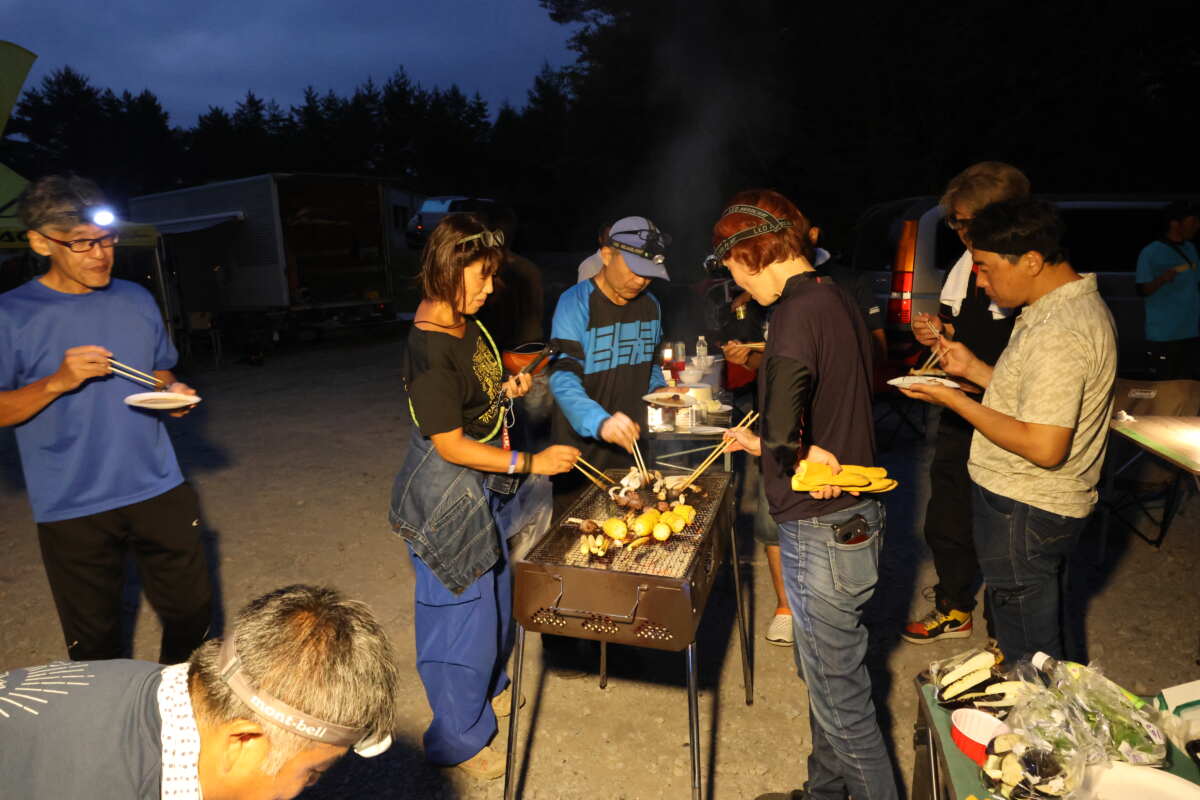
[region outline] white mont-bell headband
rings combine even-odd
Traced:
[[[230,633],[223,639],[218,660],[218,671],[221,678],[235,695],[265,719],[278,727],[314,741],[339,746],[349,746],[361,757],[368,758],[376,756],[386,751],[392,743],[391,735],[385,733],[382,737],[367,739],[363,729],[347,727],[328,722],[307,714],[250,685],[245,676]]]

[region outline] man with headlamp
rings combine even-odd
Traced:
[[[126,660],[55,664],[0,672],[0,769],[6,798],[139,798],[143,800],[284,800],[295,797],[351,749],[365,758],[386,751],[398,721],[395,700],[399,672],[390,643],[369,608],[328,588],[294,585],[253,600],[237,616],[223,640],[208,641],[193,653],[189,662],[170,666]]]
[[[769,513],[778,525],[784,585],[792,615],[797,665],[807,687],[812,746],[805,789],[763,795],[759,800],[840,800],[847,796],[891,800],[898,796],[892,765],[877,722],[866,665],[867,632],[860,619],[877,581],[885,513],[879,500],[859,498],[830,485],[812,493],[792,491],[791,478],[799,459],[827,464],[836,475],[841,463],[872,464],[874,460],[871,378],[871,338],[853,299],[840,287],[820,280],[808,258],[810,222],[790,200],[771,190],[753,190],[735,194],[713,228],[714,255],[709,264],[727,266],[735,282],[763,306],[774,306],[763,362],[757,373],[762,436],[747,430],[730,430],[731,450],[743,449],[759,457]]]
[[[646,290],[652,278],[670,279],[665,266],[665,251],[670,240],[654,223],[642,216],[628,216],[613,223],[599,252],[603,266],[593,278],[576,284],[561,295],[553,317],[552,344],[561,352],[552,364],[549,384],[558,406],[553,422],[554,442],[579,447],[583,458],[601,469],[629,466],[633,443],[639,438],[646,407],[642,396],[666,385],[655,358],[662,331],[660,302]],[[577,470],[555,476],[555,512],[562,511],[586,484]]]
[[[111,357],[150,373],[172,392],[196,394],[170,372],[178,357],[153,297],[139,284],[111,278],[116,242],[115,217],[94,182],[75,176],[50,176],[31,184],[19,200],[18,211],[33,251],[49,261],[46,273],[0,296],[0,425],[14,427],[49,583],[66,640],[69,657],[76,660],[110,659],[121,656],[120,615],[124,555],[130,550],[137,561],[145,592],[163,624],[160,658],[165,664],[181,661],[203,640],[211,619],[211,593],[195,492],[185,483],[160,414],[130,407],[123,402],[134,385],[111,375]]]
[[[1097,501],[1096,487],[1105,455],[1116,371],[1116,333],[1111,313],[1098,293],[1096,275],[1076,273],[1061,244],[1064,228],[1052,204],[1026,199],[995,203],[977,212],[966,228],[980,287],[1002,308],[1022,308],[1009,341],[993,368],[961,344],[939,337],[942,368],[986,389],[981,402],[955,388],[917,383],[904,391],[906,395],[950,408],[974,427],[968,469],[971,480],[974,542],[1001,651],[1014,662],[1041,650],[1060,659],[1065,656],[1060,604],[1061,573]]]

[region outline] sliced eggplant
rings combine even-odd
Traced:
[[[937,682],[940,687],[945,687],[960,680],[971,673],[983,670],[990,670],[996,665],[996,658],[993,653],[985,651],[966,651],[968,652],[938,664]]]

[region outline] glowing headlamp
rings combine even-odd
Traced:
[[[305,713],[252,686],[244,675],[239,657],[233,643],[233,633],[228,633],[222,643],[218,660],[218,670],[221,678],[235,695],[262,717],[281,729],[311,740],[337,746],[349,746],[361,757],[368,758],[381,754],[391,746],[392,739],[389,733],[377,738],[368,739],[364,730],[331,723]]]
[[[116,216],[112,209],[106,206],[96,206],[85,209],[83,216],[86,220],[100,227],[106,228],[112,226],[116,221]]]

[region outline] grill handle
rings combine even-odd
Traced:
[[[616,622],[631,624],[635,621],[637,612],[643,592],[648,591],[650,587],[646,584],[638,584],[634,603],[628,614],[608,614],[592,610],[582,610],[564,607],[561,604],[564,593],[564,583],[562,575],[552,575],[559,583],[558,593],[553,604],[548,610],[565,617],[584,619],[594,618],[598,616]]]

